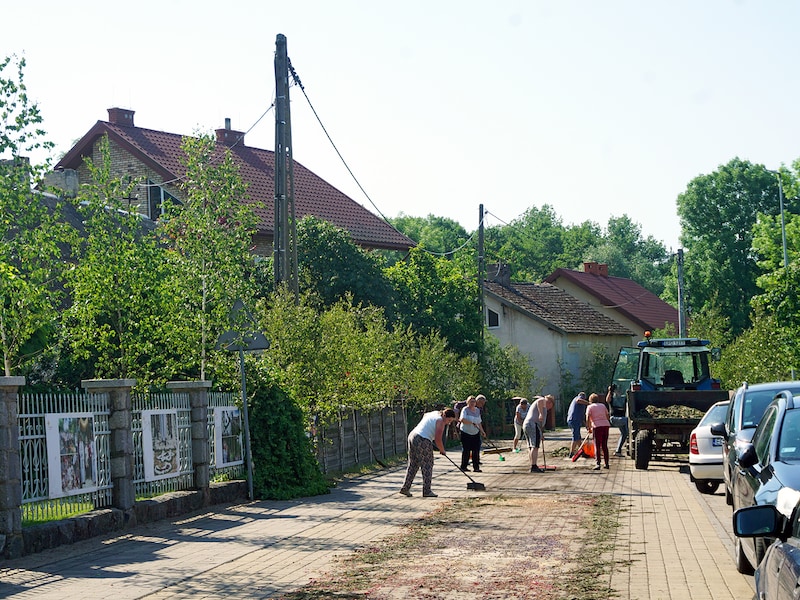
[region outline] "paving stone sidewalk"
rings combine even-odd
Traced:
[[[422,516],[442,501],[479,494],[527,495],[532,494],[616,494],[623,500],[614,559],[630,565],[610,574],[609,586],[620,598],[651,599],[748,599],[753,597],[752,578],[737,574],[733,560],[731,539],[676,461],[652,462],[648,471],[637,471],[630,459],[614,458],[610,470],[591,471],[592,462],[584,459],[574,462],[548,454],[547,465],[556,469],[543,474],[529,474],[526,453],[484,454],[482,472],[470,475],[486,485],[486,493],[466,490],[467,478],[442,456],[436,459],[434,487],[440,498],[422,498],[419,474],[410,499],[396,493],[404,476],[404,467],[386,469],[345,482],[327,495],[290,502],[258,502],[220,507],[211,512],[146,525],[121,536],[95,539],[11,561],[0,562],[0,597],[39,600],[71,598],[98,599],[270,598],[297,588],[329,568],[332,558],[398,531],[399,526]],[[559,431],[547,434],[546,449],[551,452],[568,444],[568,433]]]

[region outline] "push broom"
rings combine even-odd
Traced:
[[[454,461],[446,454],[444,456],[461,472],[471,481],[467,485],[467,490],[481,491],[485,491],[485,485],[479,482],[477,482],[464,471],[462,471]]]

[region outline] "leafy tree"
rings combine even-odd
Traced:
[[[733,342],[724,348],[721,359],[715,366],[715,373],[722,381],[723,388],[734,389],[744,381],[756,383],[787,380],[791,378],[791,366],[798,363],[796,353],[793,349],[796,344],[789,344],[787,338],[795,334],[783,326],[775,316],[756,311],[752,326],[739,335]],[[797,338],[791,337],[792,342]]]
[[[384,261],[379,254],[365,252],[353,242],[349,233],[313,216],[307,216],[300,220],[297,226],[298,248],[298,281],[301,291],[316,294],[327,307],[350,295],[355,304],[367,304],[391,309],[393,302],[393,290],[391,284],[383,273]]]
[[[588,221],[578,226],[565,227],[551,205],[545,205],[540,209],[532,207],[519,219],[506,226],[488,228],[485,235],[485,252],[488,262],[496,261],[511,265],[516,280],[541,281],[558,268],[574,268],[580,265],[588,250],[596,243],[600,233],[599,227]]]
[[[142,383],[152,382],[163,369],[166,349],[158,343],[162,338],[161,315],[165,305],[160,294],[160,284],[164,277],[163,252],[139,215],[128,211],[123,199],[129,197],[135,182],[126,182],[111,175],[111,156],[108,139],[105,135],[98,144],[99,164],[88,158],[84,161],[92,181],[83,186],[77,198],[77,207],[84,219],[84,233],[75,245],[76,265],[67,273],[67,285],[72,297],[71,305],[64,313],[64,335],[76,357],[94,364],[94,376],[108,378],[135,378]]]
[[[470,241],[470,236],[459,223],[449,218],[439,217],[430,214],[426,217],[414,217],[405,215],[401,213],[396,219],[390,219],[390,223],[401,232],[436,255],[448,257],[452,256],[454,252],[469,243],[474,249],[475,243]]]
[[[753,228],[759,213],[774,215],[779,211],[778,191],[775,177],[761,166],[735,158],[725,165],[721,165],[716,172],[694,178],[677,200],[678,212],[682,228],[681,241],[685,249],[685,279],[689,305],[693,311],[700,310],[716,296],[721,311],[730,317],[732,333],[737,336],[749,326],[750,299],[759,292],[755,281],[762,272],[752,252]]]
[[[182,146],[185,154],[186,173],[183,183],[185,201],[181,204],[171,204],[166,207],[164,229],[169,241],[168,259],[171,272],[166,288],[172,296],[169,332],[169,340],[181,360],[175,367],[176,373],[206,379],[210,357],[220,358],[213,351],[220,334],[228,329],[230,312],[236,300],[240,299],[249,306],[254,295],[252,278],[248,276],[253,260],[249,251],[256,219],[250,206],[246,201],[246,190],[229,150],[217,150],[215,140],[209,135],[184,138]]]
[[[446,339],[450,349],[463,357],[476,353],[480,350],[482,321],[476,279],[470,274],[463,272],[458,264],[429,254],[420,246],[411,250],[407,259],[390,267],[385,271],[397,290],[397,302],[395,310],[400,322],[413,328],[414,332],[424,337],[436,333]]]
[[[510,398],[514,396],[531,397],[539,390],[534,389],[534,384],[536,377],[536,370],[529,362],[527,357],[521,353],[516,346],[501,346],[498,339],[492,335],[486,335],[481,360],[481,381],[479,387],[488,398],[499,399]]]
[[[661,295],[664,290],[664,281],[668,271],[668,257],[663,244],[651,236],[642,239],[641,226],[630,219],[626,214],[619,218],[610,217],[605,233],[588,252],[587,258],[609,265],[609,275],[633,280],[657,295]]]
[[[0,62],[0,191],[0,348],[2,352],[4,374],[8,376],[24,362],[47,345],[55,327],[61,294],[55,282],[59,272],[61,253],[59,242],[67,239],[69,230],[58,221],[60,205],[40,195],[31,192],[31,181],[38,181],[46,166],[32,166],[25,155],[38,149],[51,149],[53,144],[44,140],[45,132],[38,127],[43,120],[37,105],[29,100],[24,80],[25,60],[8,57]],[[15,67],[16,73],[6,77],[6,70]]]

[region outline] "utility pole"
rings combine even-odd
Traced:
[[[683,248],[677,250],[677,271],[678,293],[678,316],[679,320],[678,325],[678,337],[682,338],[686,336],[686,315],[684,295],[683,264]]]
[[[286,38],[282,33],[276,36],[275,71],[276,96],[275,107],[275,137],[274,204],[274,278],[276,286],[285,282],[294,292],[297,301],[298,295],[294,199],[293,159],[291,137],[291,126],[289,96],[289,63]]]
[[[480,203],[479,208],[478,248],[478,280],[481,315],[481,342],[483,342],[484,333],[485,315],[484,283],[485,279],[484,244],[484,206]]]

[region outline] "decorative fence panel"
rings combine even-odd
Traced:
[[[173,491],[193,489],[193,475],[191,424],[191,408],[188,394],[179,392],[166,393],[133,394],[131,410],[134,447],[134,482],[137,498],[150,497]]]
[[[246,475],[244,462],[243,431],[243,421],[237,405],[237,395],[227,392],[208,392],[208,416],[209,464],[210,480],[223,479],[227,480],[244,479]],[[218,431],[218,426],[223,429]]]
[[[20,393],[18,397],[19,412],[18,417],[20,451],[23,521],[31,521],[57,519],[80,512],[112,505],[112,489],[110,455],[109,402],[107,394],[75,393],[34,394]]]

